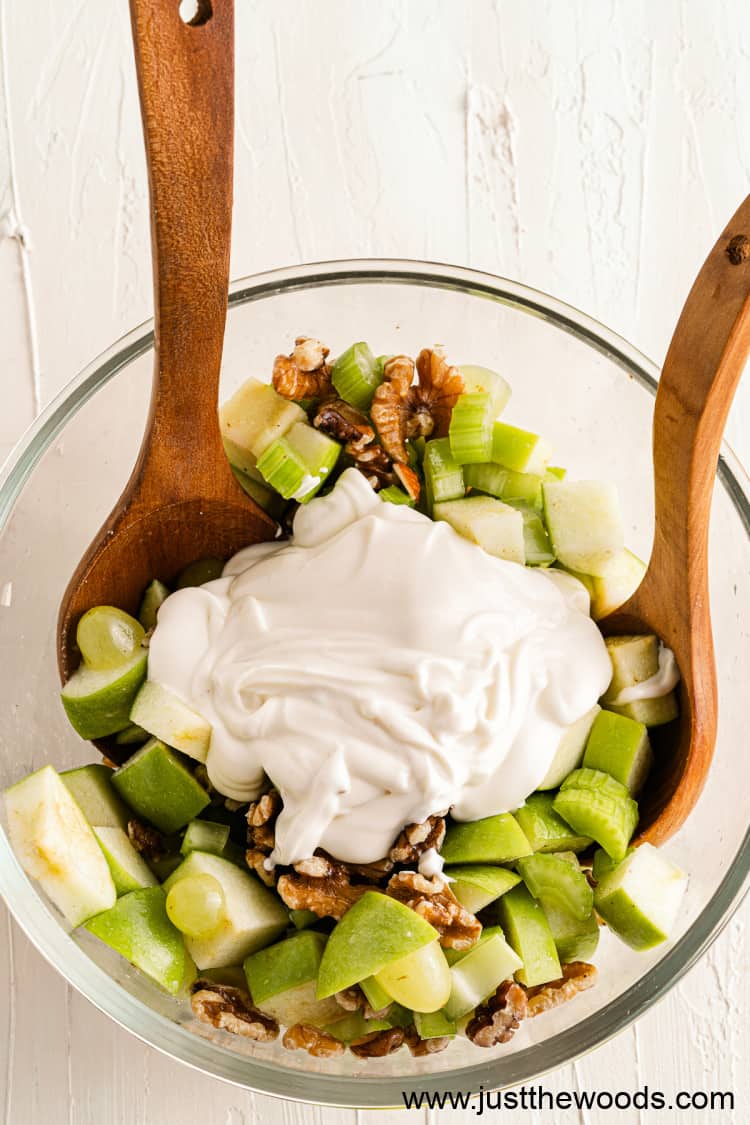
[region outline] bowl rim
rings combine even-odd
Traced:
[[[142,1041],[198,1071],[252,1091],[302,1103],[353,1108],[399,1107],[402,1091],[413,1089],[430,1094],[457,1090],[495,1090],[537,1078],[575,1060],[620,1033],[671,989],[698,961],[726,925],[744,897],[750,870],[750,829],[713,896],[684,935],[652,969],[602,1009],[538,1045],[472,1065],[413,1077],[330,1075],[279,1067],[275,1062],[240,1055],[203,1038],[157,1012],[125,990],[73,941],[22,872],[4,832],[0,831],[0,891],[17,923],[46,960],[88,1001]],[[659,368],[625,339],[573,306],[523,284],[491,274],[445,263],[402,259],[340,259],[286,267],[235,280],[230,287],[229,308],[290,291],[350,284],[405,284],[458,291],[502,303],[543,318],[607,356],[654,396]],[[153,346],[153,319],[125,334],[80,371],[53,399],[17,442],[0,470],[0,534],[27,479],[50,444],[80,407],[117,373]],[[750,538],[750,480],[732,449],[724,442],[717,472]],[[545,1057],[542,1070],[532,1061],[542,1045]]]

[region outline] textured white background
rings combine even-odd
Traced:
[[[233,276],[303,260],[356,256],[424,257],[471,265],[525,281],[587,310],[660,361],[690,281],[710,244],[750,185],[750,28],[745,0],[556,0],[379,0],[237,0],[237,137]],[[126,0],[0,0],[0,458],[35,414],[83,364],[152,311],[144,172]],[[250,1095],[192,1073],[128,1037],[66,986],[5,917],[0,942],[0,1107],[5,1125],[229,1125],[375,1122],[375,1114],[313,1110]],[[613,1042],[545,1080],[548,1089],[597,1088],[734,1089],[736,1113],[544,1114],[545,1123],[720,1121],[740,1125],[750,1119],[747,905],[700,964],[661,1004]],[[750,461],[750,389],[747,385],[732,414],[729,436],[746,462]],[[445,1111],[431,1118],[451,1123],[473,1115]],[[530,1122],[530,1113],[502,1119]]]

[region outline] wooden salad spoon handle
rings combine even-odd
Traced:
[[[232,197],[234,93],[234,0],[203,0],[191,25],[182,21],[177,0],[130,0],[131,18],[149,178],[155,302],[154,374],[150,413],[136,466],[116,506],[82,558],[66,590],[59,611],[57,639],[58,662],[63,681],[73,673],[80,658],[75,642],[76,625],[83,612],[98,604],[113,604],[135,613],[145,587],[155,576],[169,583],[186,564],[206,556],[227,557],[244,545],[272,537],[277,526],[237,485],[222,447],[217,413],[220,370],[228,295]]]
[[[639,588],[616,612],[599,622],[603,634],[655,633],[674,653],[681,673],[679,719],[653,731],[657,763],[643,793],[637,841],[663,842],[678,830],[697,801],[705,781],[713,753],[717,727],[717,688],[709,605],[708,570],[708,535],[712,494],[721,441],[728,412],[750,349],[750,195],[736,212],[708,256],[691,289],[671,341],[658,386],[653,419],[653,453],[655,488],[655,537],[650,563]]]

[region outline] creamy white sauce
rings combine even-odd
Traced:
[[[671,649],[659,642],[658,651],[658,665],[657,672],[650,677],[633,685],[624,688],[609,702],[617,706],[641,700],[661,697],[669,693],[679,683],[680,675],[676,660]]]
[[[371,862],[384,856],[403,826],[450,807],[455,818],[467,821],[517,808],[545,776],[564,729],[590,709],[608,686],[612,670],[602,636],[588,615],[588,596],[581,582],[563,573],[528,568],[492,557],[448,527],[406,507],[383,502],[355,469],[344,472],[329,497],[315,499],[296,513],[292,540],[252,546],[230,560],[221,579],[173,593],[162,605],[149,648],[149,678],[170,688],[213,724],[206,768],[218,791],[240,801],[256,797],[269,777],[281,793],[284,807],[277,822],[274,861],[289,864],[322,848],[344,861]]]

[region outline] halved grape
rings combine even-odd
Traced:
[[[201,874],[178,879],[167,893],[166,907],[169,918],[178,929],[189,937],[199,939],[209,937],[217,931],[226,917],[225,895],[221,884],[213,875]]]
[[[81,617],[77,627],[76,640],[85,664],[95,669],[111,669],[120,667],[131,659],[144,638],[145,632],[139,621],[119,608],[112,606],[95,606]]]
[[[450,994],[452,980],[449,966],[438,942],[434,941],[384,966],[375,976],[377,983],[396,1001],[413,1011],[434,1012],[446,1003]]]

